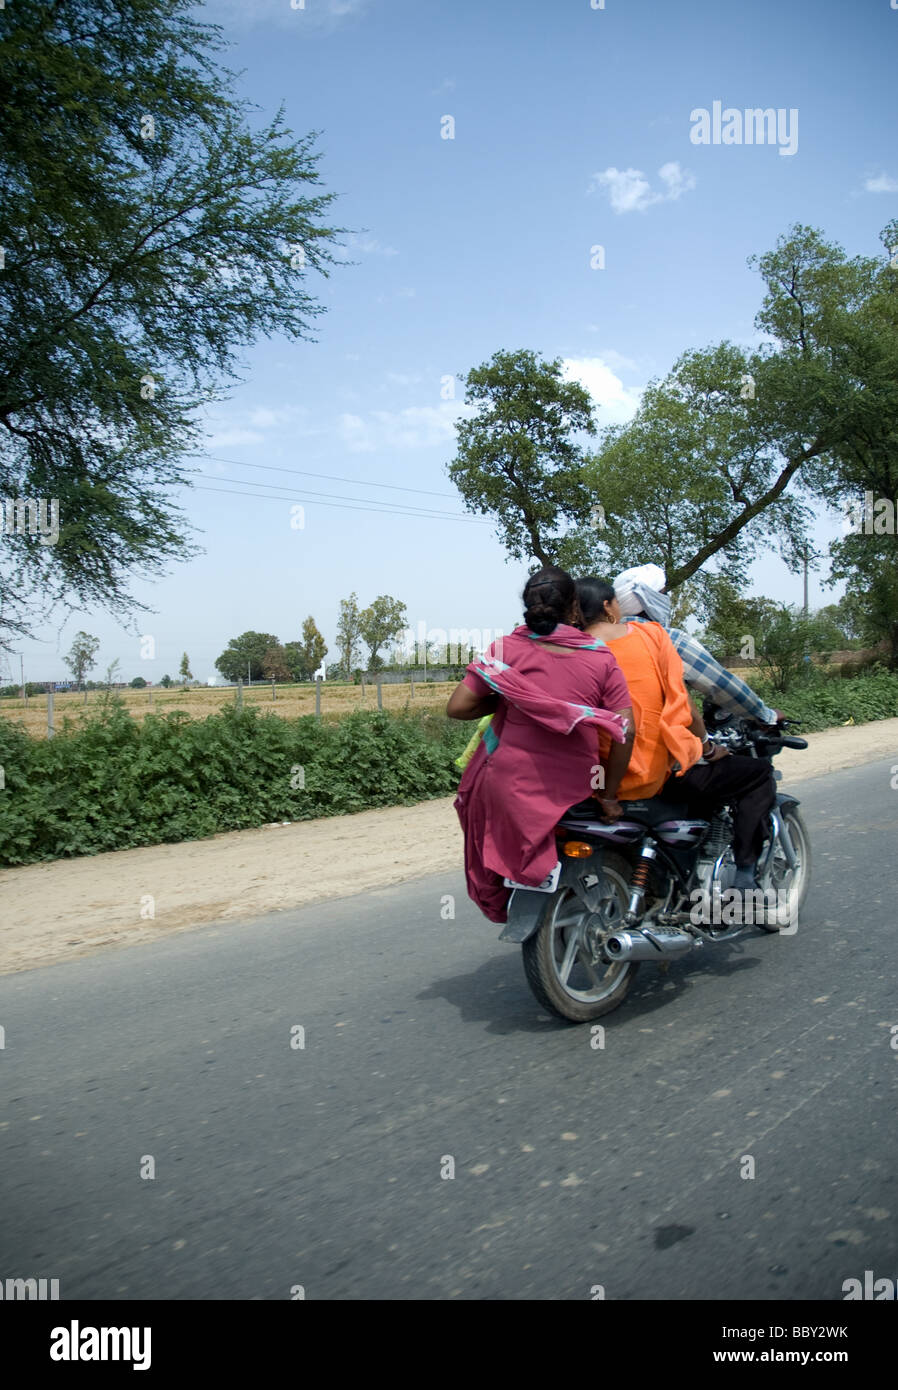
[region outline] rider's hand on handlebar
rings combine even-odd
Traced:
[[[619,820],[623,815],[623,807],[620,802],[615,798],[608,797],[594,794],[594,798],[600,806],[600,820],[607,823]]]
[[[729,755],[729,750],[710,740],[710,747],[703,746],[702,755],[706,763],[715,762]]]

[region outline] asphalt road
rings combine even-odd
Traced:
[[[528,992],[519,955],[466,900],[462,874],[438,876],[248,923],[214,927],[0,979],[3,1096],[0,1135],[0,1276],[59,1278],[61,1299],[291,1299],[301,1285],[306,1299],[583,1299],[695,1299],[842,1299],[843,1280],[898,1276],[896,1141],[898,923],[896,917],[898,799],[887,760],[798,787],[816,855],[813,887],[794,937],[755,933],[674,962],[667,975],[644,965],[624,1006],[605,1019],[605,1048],[592,1048],[589,1030],[546,1018]],[[445,895],[455,895],[456,920],[443,920]]]

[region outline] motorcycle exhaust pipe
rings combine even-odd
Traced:
[[[657,960],[682,955],[700,943],[690,933],[674,929],[646,929],[639,931],[623,931],[610,936],[604,943],[606,955],[613,962],[625,960]]]

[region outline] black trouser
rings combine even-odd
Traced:
[[[734,821],[733,852],[737,867],[753,864],[759,857],[763,843],[766,815],[775,804],[776,792],[772,771],[767,760],[736,754],[730,754],[715,761],[696,765],[681,776],[671,776],[658,794],[665,800],[686,801],[694,812],[707,816],[724,805],[732,805]]]

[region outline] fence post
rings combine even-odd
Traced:
[[[415,694],[415,683],[413,674],[410,677],[410,685],[411,689],[410,698],[414,700]]]
[[[321,677],[317,677],[315,682],[316,688],[315,711],[316,718],[320,721],[321,715]]]
[[[47,737],[51,739],[54,735],[53,717],[54,699],[54,693],[52,689],[48,689],[47,696]]]
[[[243,706],[243,678],[238,676],[236,693],[235,697],[236,707],[240,710]]]
[[[383,710],[382,691],[382,682],[379,678],[377,681],[377,705],[379,710]]]
[[[272,682],[272,701],[276,701],[276,690],[275,681],[273,677]]]

